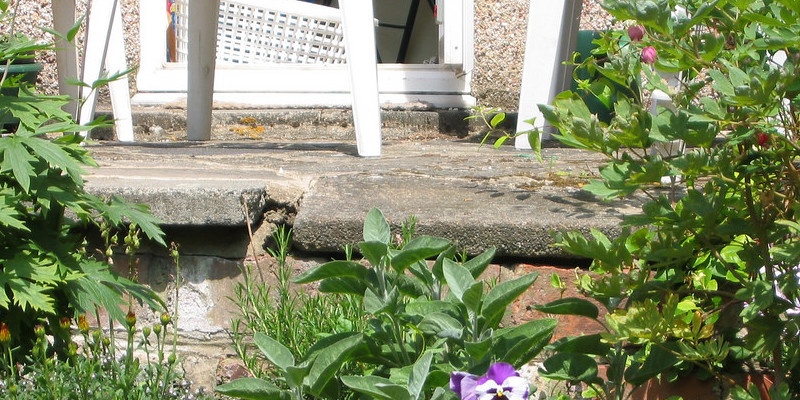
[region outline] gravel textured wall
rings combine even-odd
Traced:
[[[548,0],[475,0],[475,54],[476,64],[472,83],[473,93],[480,105],[500,107],[506,110],[516,110],[520,90],[529,3],[533,1],[550,1]],[[607,29],[611,23],[611,18],[599,5],[599,0],[584,0],[581,21],[581,29]]]
[[[480,104],[501,107],[507,110],[515,110],[520,86],[528,5],[532,1],[549,1],[547,0],[475,0],[475,24],[476,28],[475,45],[476,66],[473,72],[473,94]],[[52,13],[50,7],[51,0],[18,0],[19,16],[17,23],[19,30],[32,36],[39,34],[36,27],[43,26],[52,27]],[[127,53],[129,66],[138,64],[138,0],[122,0]],[[610,18],[598,5],[598,0],[582,0],[584,6],[581,21],[581,29],[606,29],[610,24]],[[57,93],[57,85],[53,54],[41,54],[39,58],[45,65],[45,70],[40,79],[41,87],[48,93]],[[77,0],[79,12],[84,12],[87,0]],[[131,76],[131,92],[135,93],[135,76]],[[52,40],[48,36],[41,40]],[[8,28],[0,27],[0,31]]]

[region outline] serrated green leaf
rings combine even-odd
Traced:
[[[11,171],[15,179],[25,193],[29,192],[30,184],[31,177],[35,176],[32,164],[36,160],[23,145],[18,138],[14,136],[9,137],[0,138],[0,155],[2,155],[2,163],[0,163],[0,172]]]
[[[18,218],[22,215],[16,210],[12,208],[8,208],[2,207],[0,210],[0,225],[4,226],[8,228],[17,229],[26,232],[30,232],[30,229],[26,226],[24,221]]]

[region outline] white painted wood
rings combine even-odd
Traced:
[[[441,63],[446,65],[455,66],[460,68],[464,62],[464,46],[465,5],[463,0],[454,0],[446,1],[438,0],[438,12],[441,16],[442,25],[440,28],[440,51]]]
[[[378,90],[377,65],[372,1],[360,0],[340,0],[340,8],[342,12],[345,46],[353,100],[353,115],[359,156],[366,157],[376,157],[381,155],[381,123]]]
[[[534,126],[526,122],[535,118],[536,128],[545,129],[545,122],[537,104],[550,104],[555,96],[562,91],[567,89],[569,84],[570,69],[562,63],[568,59],[575,48],[582,5],[581,0],[530,0],[525,52],[516,133],[532,130]],[[531,149],[525,134],[516,138],[515,145],[517,149]],[[542,139],[549,137],[549,133],[543,130]]]
[[[169,73],[162,77],[153,73],[166,67],[167,36],[166,32],[169,22],[169,17],[167,13],[164,0],[139,0],[140,19],[139,20],[140,52],[139,67],[137,73],[137,89],[141,92],[160,92],[163,84],[170,82],[177,78]],[[179,78],[184,86],[183,91],[187,90],[185,86],[187,79],[186,65],[183,65],[183,76]]]
[[[133,142],[134,138],[131,105],[130,89],[128,76],[126,75],[118,79],[109,83],[109,88],[116,132],[117,140],[124,142]],[[113,14],[105,66],[109,74],[114,74],[124,72],[128,69],[126,60],[124,36],[122,22],[121,6],[119,2]]]
[[[347,64],[297,66],[288,70],[280,64],[253,66],[237,66],[217,64],[214,87],[216,93],[229,92],[254,93],[333,93],[350,92]],[[456,96],[469,94],[464,77],[455,80],[456,73],[453,69],[438,65],[426,65],[380,64],[378,68],[379,90],[383,93],[416,93],[444,95],[449,94]],[[142,91],[145,92],[185,92],[187,88],[186,72],[185,65],[174,65],[170,63],[159,72],[164,80],[157,91]]]
[[[326,108],[330,107],[345,108],[352,107],[352,96],[350,92],[340,93],[240,93],[214,92],[214,102],[254,108]],[[456,96],[450,94],[442,95],[410,94],[400,93],[392,94],[382,93],[379,97],[381,104],[390,105],[402,105],[411,103],[424,104],[434,104],[438,107],[445,109],[453,108],[460,109],[470,108],[476,104],[475,98],[469,95]],[[162,92],[158,93],[137,93],[132,100],[132,104],[140,106],[161,106],[168,104],[175,106],[180,106],[186,103],[187,96],[185,92]]]
[[[189,140],[209,140],[211,135],[211,129],[215,66],[216,42],[217,23],[219,12],[219,0],[194,0],[188,11],[188,53],[187,72],[188,86],[187,94],[188,98],[187,111],[187,136]]]
[[[345,65],[319,66],[273,64],[251,65],[238,69],[219,64],[216,69],[214,84],[215,92],[264,93],[264,105],[273,104],[271,100],[285,92],[306,96],[302,103],[324,106],[339,106],[339,102],[327,104],[321,102],[317,99],[338,99],[337,95],[349,91],[348,74]],[[473,0],[446,0],[460,1],[469,6],[464,6],[464,30],[470,33],[464,37],[464,68],[453,68],[442,65],[380,64],[378,68],[379,89],[383,98],[401,98],[400,93],[406,93],[410,98],[423,97],[438,101],[429,105],[436,107],[449,107],[453,104],[462,104],[465,98],[470,105],[475,102],[471,95],[470,83],[473,60],[472,40],[473,22]],[[137,85],[138,93],[134,98],[176,98],[171,95],[158,95],[165,92],[184,92],[184,97],[187,89],[186,64],[165,63],[166,41],[164,31],[168,22],[163,0],[140,0],[140,36],[141,40],[139,68],[137,72]]]
[[[89,10],[87,28],[85,51],[82,70],[81,81],[91,84],[101,77],[103,72],[111,30],[114,10],[117,6],[117,0],[109,1],[93,1]],[[86,124],[92,120],[95,111],[97,91],[90,88],[81,87],[81,105],[77,119],[79,123]]]
[[[103,75],[104,68],[112,74],[123,72],[127,69],[125,55],[121,13],[121,6],[117,0],[109,1],[92,1],[89,13],[86,37],[86,50],[83,63],[82,81],[91,84]],[[118,139],[122,141],[133,141],[133,133],[130,103],[129,85],[127,77],[123,77],[118,80],[109,84],[116,129]],[[94,119],[97,96],[97,90],[81,87],[80,92],[82,104],[78,112],[77,120],[81,124],[87,124]],[[88,137],[89,133],[83,134]]]
[[[58,80],[60,94],[69,96],[72,100],[64,109],[76,119],[77,115],[78,98],[80,94],[79,87],[68,83],[69,79],[78,79],[79,75],[78,64],[77,50],[73,44],[65,41],[58,41],[56,44],[56,56]],[[76,15],[75,0],[51,0],[54,22],[54,29],[62,34],[66,34],[74,25],[76,21]]]

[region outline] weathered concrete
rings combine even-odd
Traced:
[[[413,142],[388,142],[384,147],[384,156],[374,159],[356,158],[354,146],[335,143],[264,143],[145,144],[133,145],[103,144],[90,147],[101,167],[92,171],[88,178],[88,189],[99,194],[121,194],[133,201],[149,204],[154,214],[176,231],[180,226],[236,230],[246,241],[246,220],[256,228],[266,214],[272,215],[270,224],[286,223],[294,216],[295,246],[311,252],[333,252],[359,240],[364,216],[371,207],[379,207],[396,226],[413,214],[418,220],[418,232],[451,238],[472,254],[493,245],[498,247],[503,255],[525,258],[563,256],[551,247],[551,232],[556,230],[597,228],[613,235],[622,214],[634,210],[632,201],[609,203],[598,202],[579,188],[594,171],[599,159],[589,153],[557,148],[545,149],[543,163],[508,146],[497,150],[451,139]],[[208,248],[204,254],[228,256]],[[244,198],[249,214],[245,216]]]
[[[374,206],[381,209],[386,217],[397,227],[411,214],[417,219],[417,233],[449,238],[470,254],[477,254],[492,246],[498,247],[498,256],[529,258],[566,256],[551,245],[553,231],[598,229],[612,236],[619,233],[618,226],[627,204],[603,204],[576,187],[534,191],[519,187],[519,182],[493,182],[489,179],[460,179],[420,176],[388,176],[377,173],[371,175],[322,177],[306,194],[294,225],[295,240],[302,250],[313,252],[332,252],[341,250],[345,245],[361,241],[361,228],[367,211]],[[332,208],[332,201],[339,205]]]
[[[310,109],[242,109],[238,108],[226,109],[224,104],[216,104],[212,116],[212,140],[223,140],[326,140],[346,141],[355,138],[351,109],[334,108]],[[484,129],[482,122],[464,119],[472,113],[467,110],[456,109],[452,110],[427,109],[424,105],[412,105],[403,109],[385,109],[381,111],[383,138],[391,140],[426,139],[441,137],[464,137]],[[137,141],[160,142],[171,142],[177,140],[186,140],[186,109],[182,105],[172,108],[139,106],[133,109],[133,124]],[[94,129],[92,137],[111,141],[115,138],[112,127]],[[97,114],[113,119],[113,115],[109,109],[103,109]]]

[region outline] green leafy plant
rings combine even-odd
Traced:
[[[124,344],[120,345],[117,341],[114,318],[109,318],[107,329],[101,327],[99,311],[94,315],[98,327],[92,328],[84,315],[79,315],[75,322],[78,331],[73,333],[70,317],[61,318],[57,327],[50,327],[50,331],[66,332],[66,345],[63,351],[54,347],[46,333],[46,327],[40,324],[34,327],[35,342],[29,354],[25,354],[20,358],[15,358],[10,345],[12,335],[5,323],[0,323],[0,342],[3,352],[0,362],[0,396],[14,400],[63,399],[154,399],[212,399],[212,395],[206,393],[203,388],[193,389],[190,381],[186,380],[177,352],[177,304],[173,315],[163,312],[153,326],[137,326],[137,317],[131,310],[125,315],[124,330]],[[171,253],[176,265],[176,299],[180,284],[180,256],[176,245],[172,245]],[[130,234],[126,239],[126,248],[133,264],[133,255],[138,247],[135,234]]]
[[[257,333],[268,336],[287,348],[296,360],[302,358],[318,340],[333,334],[365,330],[366,318],[358,302],[354,301],[350,295],[325,294],[313,294],[294,286],[290,281],[294,267],[288,259],[292,231],[280,226],[273,235],[275,247],[268,250],[277,264],[271,273],[276,282],[272,284],[258,272],[262,271],[261,265],[247,265],[242,268],[243,280],[234,286],[234,295],[231,299],[238,310],[236,317],[231,320],[230,336],[236,353],[243,361],[248,371],[256,377],[281,385],[282,378],[274,369],[267,366],[263,353],[257,351],[253,339]],[[351,364],[351,372],[355,373],[357,366]]]
[[[287,388],[283,389],[266,380],[257,378],[241,378],[217,387],[217,392],[239,398],[256,400],[266,398],[303,400],[307,394],[320,398],[336,399],[341,394],[338,380],[333,379],[344,363],[351,359],[351,355],[362,344],[363,335],[355,333],[348,333],[332,335],[318,341],[299,364],[290,350],[277,341],[262,333],[256,333],[254,339],[255,343],[270,363],[280,374],[280,380]]]
[[[481,141],[481,145],[487,142],[492,135],[500,135],[494,140],[493,147],[496,149],[503,145],[507,140],[515,138],[522,135],[526,136],[531,147],[534,151],[540,162],[542,161],[540,155],[542,143],[541,142],[541,132],[537,129],[533,129],[529,131],[516,133],[512,133],[502,128],[502,124],[506,121],[506,113],[495,107],[474,106],[473,109],[477,114],[471,115],[464,119],[480,119],[488,129]],[[533,119],[526,122],[532,125],[536,122]]]
[[[65,358],[59,358],[45,334],[45,326],[37,325],[35,329],[36,340],[31,353],[17,365],[9,365],[6,358],[0,363],[5,371],[16,370],[18,365],[24,365],[19,374],[6,374],[0,382],[0,397],[15,400],[62,399],[208,399],[214,398],[200,389],[193,389],[178,367],[175,350],[164,350],[169,343],[169,326],[172,322],[169,314],[162,314],[160,321],[151,327],[137,328],[135,315],[130,314],[126,326],[125,351],[120,355],[112,336],[99,329],[91,329],[85,317],[81,314],[77,321],[80,343],[69,341]],[[63,319],[60,329],[69,329],[70,319]],[[133,354],[133,350],[143,351],[142,361]]]
[[[590,112],[583,97],[570,91],[558,95],[552,105],[539,105],[547,121],[560,131],[554,137],[569,146],[606,155],[608,161],[600,170],[600,177],[583,188],[606,200],[637,194],[644,200],[639,214],[624,218],[622,234],[613,240],[595,231],[589,237],[576,233],[560,234],[558,244],[567,251],[593,259],[589,274],[579,274],[578,285],[582,292],[606,307],[604,318],[590,304],[571,299],[541,307],[549,312],[575,314],[594,319],[603,326],[604,334],[568,340],[553,347],[559,352],[545,365],[546,375],[597,385],[594,394],[623,399],[625,384],[637,385],[657,374],[672,376],[690,367],[733,385],[741,385],[736,376],[747,371],[762,371],[774,377],[772,399],[800,394],[800,324],[797,318],[800,301],[800,225],[797,220],[800,186],[798,167],[800,124],[798,65],[800,61],[800,9],[796,2],[779,0],[702,2],[686,0],[605,0],[602,6],[631,30],[608,32],[595,42],[602,57],[588,57],[579,67],[600,78],[580,86],[613,107],[612,119],[606,123]],[[596,368],[595,355],[609,360],[608,390],[601,390],[597,376],[582,373]],[[666,95],[667,100],[650,113],[651,93]],[[658,151],[675,143],[687,146],[684,152]],[[743,397],[746,390],[733,390]]]
[[[343,361],[363,363],[369,368],[358,375],[340,374],[340,381],[353,390],[380,398],[438,398],[454,395],[442,389],[449,382],[449,373],[457,370],[483,374],[493,362],[504,361],[518,368],[534,358],[550,340],[556,324],[552,319],[537,320],[513,327],[502,327],[502,320],[508,306],[532,285],[538,275],[529,274],[491,286],[476,278],[484,272],[494,256],[494,248],[464,262],[455,262],[456,249],[449,240],[428,236],[415,236],[413,217],[403,226],[400,243],[394,243],[391,228],[379,209],[371,209],[364,222],[363,241],[356,246],[365,258],[360,262],[349,260],[336,260],[312,268],[293,279],[297,283],[319,282],[318,290],[322,292],[356,296],[361,299],[364,313],[370,316],[369,324],[361,331],[333,335],[314,345],[312,349],[327,347],[333,337],[358,338],[359,342]],[[264,395],[263,380],[232,381],[224,390],[247,384],[262,385],[251,392],[225,392],[239,397]],[[334,380],[318,383],[304,375],[305,386],[321,388],[333,385]],[[337,391],[305,390],[302,393],[328,398]],[[266,336],[259,336],[261,341],[278,342]],[[301,365],[310,366],[307,355]],[[270,358],[271,364],[280,365],[275,359]],[[273,347],[261,348],[265,354]],[[278,367],[290,373],[291,369]]]
[[[131,204],[118,197],[100,198],[86,192],[83,177],[86,166],[97,166],[82,143],[83,138],[75,133],[89,130],[103,122],[97,121],[85,126],[77,124],[62,108],[70,99],[63,96],[44,96],[22,80],[9,79],[5,74],[0,77],[0,87],[13,87],[19,95],[9,96],[0,91],[0,108],[20,120],[16,133],[0,133],[0,289],[0,318],[14,334],[12,348],[24,354],[35,343],[34,326],[49,320],[46,326],[58,327],[58,316],[91,313],[97,308],[104,308],[114,320],[124,323],[125,313],[121,306],[129,305],[131,298],[145,302],[151,307],[161,310],[162,302],[154,292],[130,280],[121,277],[111,269],[108,261],[118,237],[126,237],[129,226],[156,242],[164,245],[163,235],[156,219],[149,212],[146,206]],[[16,4],[0,0],[0,20],[9,31],[0,45],[0,59],[7,64],[18,58],[28,58],[36,51],[53,48],[53,44],[40,44],[13,32]],[[105,252],[95,253],[89,244],[92,230],[99,230],[107,240]],[[63,341],[67,340],[64,330],[54,329],[54,333]],[[72,30],[66,39],[73,39],[78,28]]]

